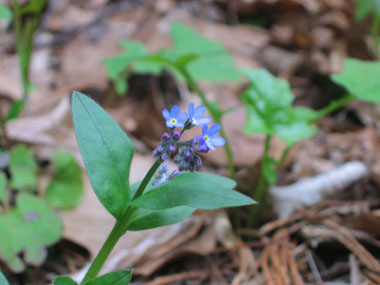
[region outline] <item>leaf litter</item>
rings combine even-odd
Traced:
[[[39,33],[37,41],[42,46],[44,34],[56,39],[69,29],[84,28],[65,39],[61,45],[53,45],[54,41],[48,41],[36,53],[32,67],[33,82],[36,87],[26,116],[8,123],[7,128],[12,140],[29,143],[36,147],[38,156],[49,159],[54,147],[65,147],[79,156],[69,114],[68,94],[74,89],[86,90],[107,107],[118,121],[141,146],[133,166],[132,180],[137,181],[151,164],[149,150],[159,140],[160,110],[169,103],[187,104],[197,100],[184,86],[167,76],[132,77],[130,81],[131,90],[127,97],[117,98],[99,61],[122,51],[119,43],[127,38],[142,40],[151,51],[171,46],[166,33],[171,22],[180,21],[188,24],[204,35],[220,42],[230,51],[239,67],[264,67],[289,80],[296,94],[295,104],[305,104],[309,107],[320,108],[324,92],[323,77],[342,68],[343,60],[347,55],[369,59],[370,53],[362,31],[366,28],[351,22],[354,5],[349,1],[267,1],[221,1],[221,5],[190,0],[187,6],[179,1],[161,0],[147,8],[144,2],[114,13],[97,13],[96,9],[112,4],[109,0],[91,0],[85,5],[69,4],[51,12],[44,31]],[[258,230],[241,230],[232,228],[228,217],[221,211],[206,217],[202,211],[180,224],[144,233],[134,233],[121,241],[106,266],[107,271],[134,267],[137,277],[134,283],[139,284],[299,284],[331,281],[380,283],[378,230],[379,218],[380,145],[378,134],[379,118],[353,104],[319,123],[322,130],[317,136],[297,146],[290,154],[280,175],[280,184],[288,184],[326,172],[352,160],[362,160],[370,170],[368,177],[347,187],[345,191],[306,209],[302,208],[290,216],[278,220],[271,212]],[[84,202],[76,209],[62,214],[66,240],[59,247],[70,248],[64,256],[65,261],[57,265],[57,260],[48,259],[57,274],[71,273],[79,278],[84,263],[95,255],[104,240],[113,220],[102,210],[86,179]],[[255,172],[263,151],[263,138],[258,135],[241,135],[245,117],[238,94],[247,86],[240,84],[201,84],[209,98],[221,101],[222,108],[237,107],[236,111],[227,115],[223,121],[228,136],[234,138],[235,163],[240,167],[239,184],[245,181],[247,189],[254,186]],[[13,100],[21,96],[16,61],[7,43],[0,51],[2,58],[0,72],[0,99]],[[207,159],[206,168],[225,174],[226,162],[219,151]],[[225,23],[234,18],[245,20],[248,15],[257,16],[263,20],[262,28],[242,24],[229,26]],[[53,279],[52,273],[46,273],[45,280]],[[285,147],[276,141],[275,149]],[[101,21],[92,22],[100,14]],[[1,30],[1,39],[8,39]],[[203,9],[208,12],[194,14]],[[135,116],[149,113],[149,116]]]

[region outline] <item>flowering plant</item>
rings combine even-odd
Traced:
[[[89,269],[81,284],[128,284],[131,277],[131,271],[127,270],[113,272],[97,277],[98,273],[117,242],[128,230],[135,231],[150,229],[180,222],[192,214],[195,209],[214,209],[237,206],[249,205],[255,203],[252,199],[232,189],[237,185],[233,180],[215,175],[195,172],[202,164],[201,159],[197,153],[205,153],[217,146],[223,146],[224,139],[215,135],[220,129],[219,125],[215,124],[208,128],[211,119],[203,116],[205,112],[205,107],[201,105],[194,109],[194,105],[190,104],[188,113],[180,113],[179,106],[173,106],[170,111],[165,109],[162,113],[170,132],[165,132],[162,136],[161,141],[153,153],[156,160],[141,182],[130,185],[129,180],[130,165],[134,154],[134,146],[120,127],[101,107],[88,97],[75,91],[73,97],[73,116],[75,131],[80,150],[88,173],[91,184],[98,198],[108,212],[114,216],[116,220],[114,227]],[[195,126],[202,126],[202,135],[187,141],[180,141],[182,134]],[[55,279],[54,285],[78,284],[67,276],[60,276]],[[167,161],[173,156],[178,169],[169,174]],[[181,132],[176,128],[182,128]]]

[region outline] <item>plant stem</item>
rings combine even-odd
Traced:
[[[209,110],[210,114],[215,122],[219,124],[221,127],[220,133],[223,138],[224,136],[225,142],[225,150],[226,156],[230,177],[234,179],[235,177],[235,169],[233,156],[233,152],[227,137],[222,126],[221,121],[221,117],[214,109],[211,102],[207,100],[207,99],[204,93],[198,85],[184,67],[175,66],[182,74],[184,76],[187,83],[193,92],[197,93],[201,100],[203,105]]]
[[[355,99],[355,98],[353,95],[349,94],[337,100],[332,101],[331,103],[322,109],[318,111],[318,116],[312,120],[311,119],[310,123],[314,123],[318,121],[323,117],[336,110],[340,108],[349,102]]]
[[[151,179],[158,168],[161,164],[160,158],[159,160],[158,158],[149,170],[143,179],[137,190],[135,194],[132,198],[132,201],[140,197],[143,193],[147,185]]]
[[[265,143],[265,147],[263,157],[261,163],[260,174],[257,188],[255,190],[252,194],[252,198],[257,202],[258,202],[258,205],[252,208],[251,214],[250,214],[248,226],[250,227],[254,226],[257,222],[259,218],[261,212],[265,204],[266,196],[266,190],[268,185],[268,181],[266,181],[264,174],[264,167],[269,155],[270,144],[272,136],[267,134],[266,136]]]
[[[120,238],[125,234],[127,230],[126,226],[132,214],[136,211],[136,207],[129,205],[124,213],[121,217],[115,224],[111,232],[100,250],[94,260],[84,278],[82,283],[90,280],[96,277],[99,272],[113,249]],[[161,163],[159,159],[154,163],[145,176],[132,199],[132,201],[136,199],[142,195],[146,187]]]
[[[373,21],[372,19],[371,30],[372,39],[374,46],[374,53],[377,58],[379,58],[380,54],[379,47],[378,41],[379,43],[379,37],[380,21],[380,17],[376,15],[375,14]]]

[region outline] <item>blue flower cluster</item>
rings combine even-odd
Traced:
[[[208,117],[204,117],[206,110],[205,106],[201,105],[195,108],[194,103],[189,103],[188,113],[184,112],[180,114],[180,108],[175,105],[169,110],[165,109],[161,112],[166,122],[166,126],[170,129],[170,133],[165,132],[162,136],[160,144],[157,147],[153,152],[153,156],[160,159],[163,162],[169,159],[175,153],[174,162],[178,164],[178,170],[174,174],[168,175],[166,174],[167,166],[163,167],[159,174],[161,181],[163,177],[173,177],[179,173],[179,172],[188,170],[192,172],[196,170],[202,165],[201,157],[196,153],[207,153],[210,149],[214,151],[216,146],[223,146],[225,142],[224,138],[215,135],[220,131],[221,127],[219,124],[214,124],[208,127],[212,120]],[[183,132],[194,127],[194,126],[198,126],[202,127],[201,135],[195,137],[191,140],[185,141],[180,141]],[[182,131],[174,130],[177,128],[182,128]]]

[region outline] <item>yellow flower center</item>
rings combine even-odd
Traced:
[[[195,142],[195,146],[198,147],[199,145],[199,141],[197,139]]]
[[[206,142],[210,139],[209,138],[208,135],[205,135],[204,138]]]
[[[174,118],[172,118],[171,121],[172,124],[176,124],[177,122],[178,121]]]

